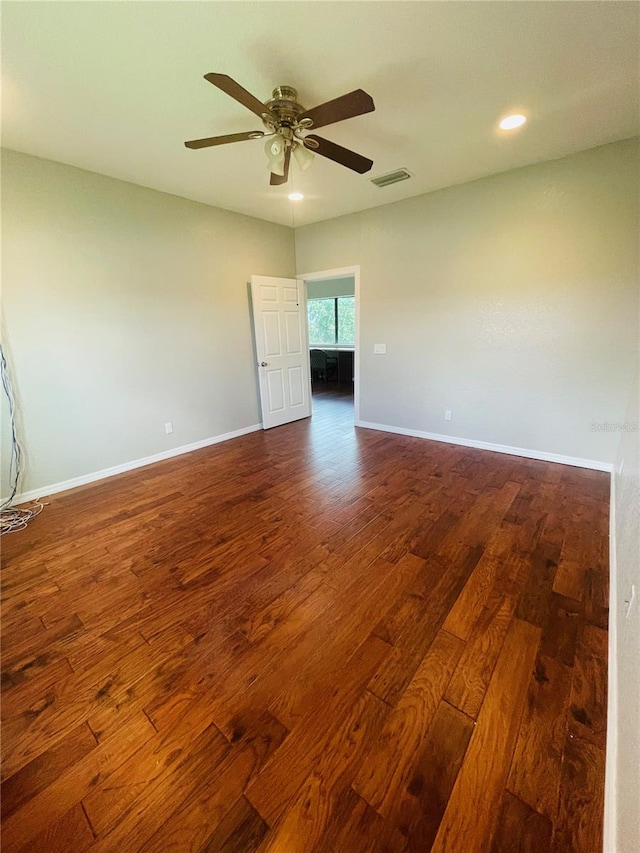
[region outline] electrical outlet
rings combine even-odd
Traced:
[[[636,606],[636,591],[635,584],[631,584],[630,592],[628,598],[625,599],[626,609],[626,613],[625,618],[628,619],[632,616]]]
[[[450,421],[451,421],[452,417],[452,410],[445,410],[445,414],[444,416],[445,420]]]
[[[386,344],[380,343],[376,343],[378,344],[374,344],[374,354],[386,354]]]
[[[167,422],[166,424],[165,422],[165,431],[167,435],[174,433],[173,432],[173,426],[171,422]]]

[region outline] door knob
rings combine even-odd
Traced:
[[[260,364],[260,366],[264,367],[269,365],[268,364],[268,363],[264,361],[263,360]]]

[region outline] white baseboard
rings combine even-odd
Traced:
[[[609,472],[613,472],[613,464],[605,462],[561,455],[542,451],[534,450],[451,436],[363,421],[356,421],[355,425],[358,427],[420,438],[511,455],[578,467]]]
[[[610,585],[609,606],[608,686],[607,728],[606,747],[604,824],[604,853],[616,853],[617,847],[617,775],[618,753],[617,731],[618,727],[618,677],[617,654],[617,581],[615,498],[616,494],[615,478],[616,473],[611,474],[610,499],[609,581]]]
[[[115,466],[19,494],[13,501],[14,505],[31,501],[35,499],[51,495],[142,467],[219,443],[227,441],[262,429],[262,424],[255,424],[248,427],[212,437],[135,460]]]

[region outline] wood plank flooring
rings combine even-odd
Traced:
[[[3,852],[265,851],[350,853],[417,851],[447,853],[590,852],[601,851],[606,723],[609,475],[355,428],[351,399],[329,389],[315,397],[313,419],[244,437],[56,496],[26,531],[3,537],[2,604]]]

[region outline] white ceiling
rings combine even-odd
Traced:
[[[271,221],[296,226],[387,203],[515,167],[554,158],[640,133],[638,86],[638,31],[640,6],[634,2],[200,2],[6,2],[2,3],[3,146]],[[202,78],[211,70],[228,74],[263,101],[277,84],[295,85],[302,103],[308,108],[360,87],[374,96],[376,112],[324,128],[320,134],[374,159],[373,171],[363,177],[318,156],[308,172],[294,171],[289,187],[270,187],[262,143],[254,141],[196,151],[184,149],[183,140],[261,128],[260,120]],[[383,189],[375,188],[368,179],[403,166],[415,175],[411,180]],[[496,130],[497,119],[510,112],[525,112],[530,122],[509,136]],[[295,205],[285,198],[292,185],[307,197]]]

